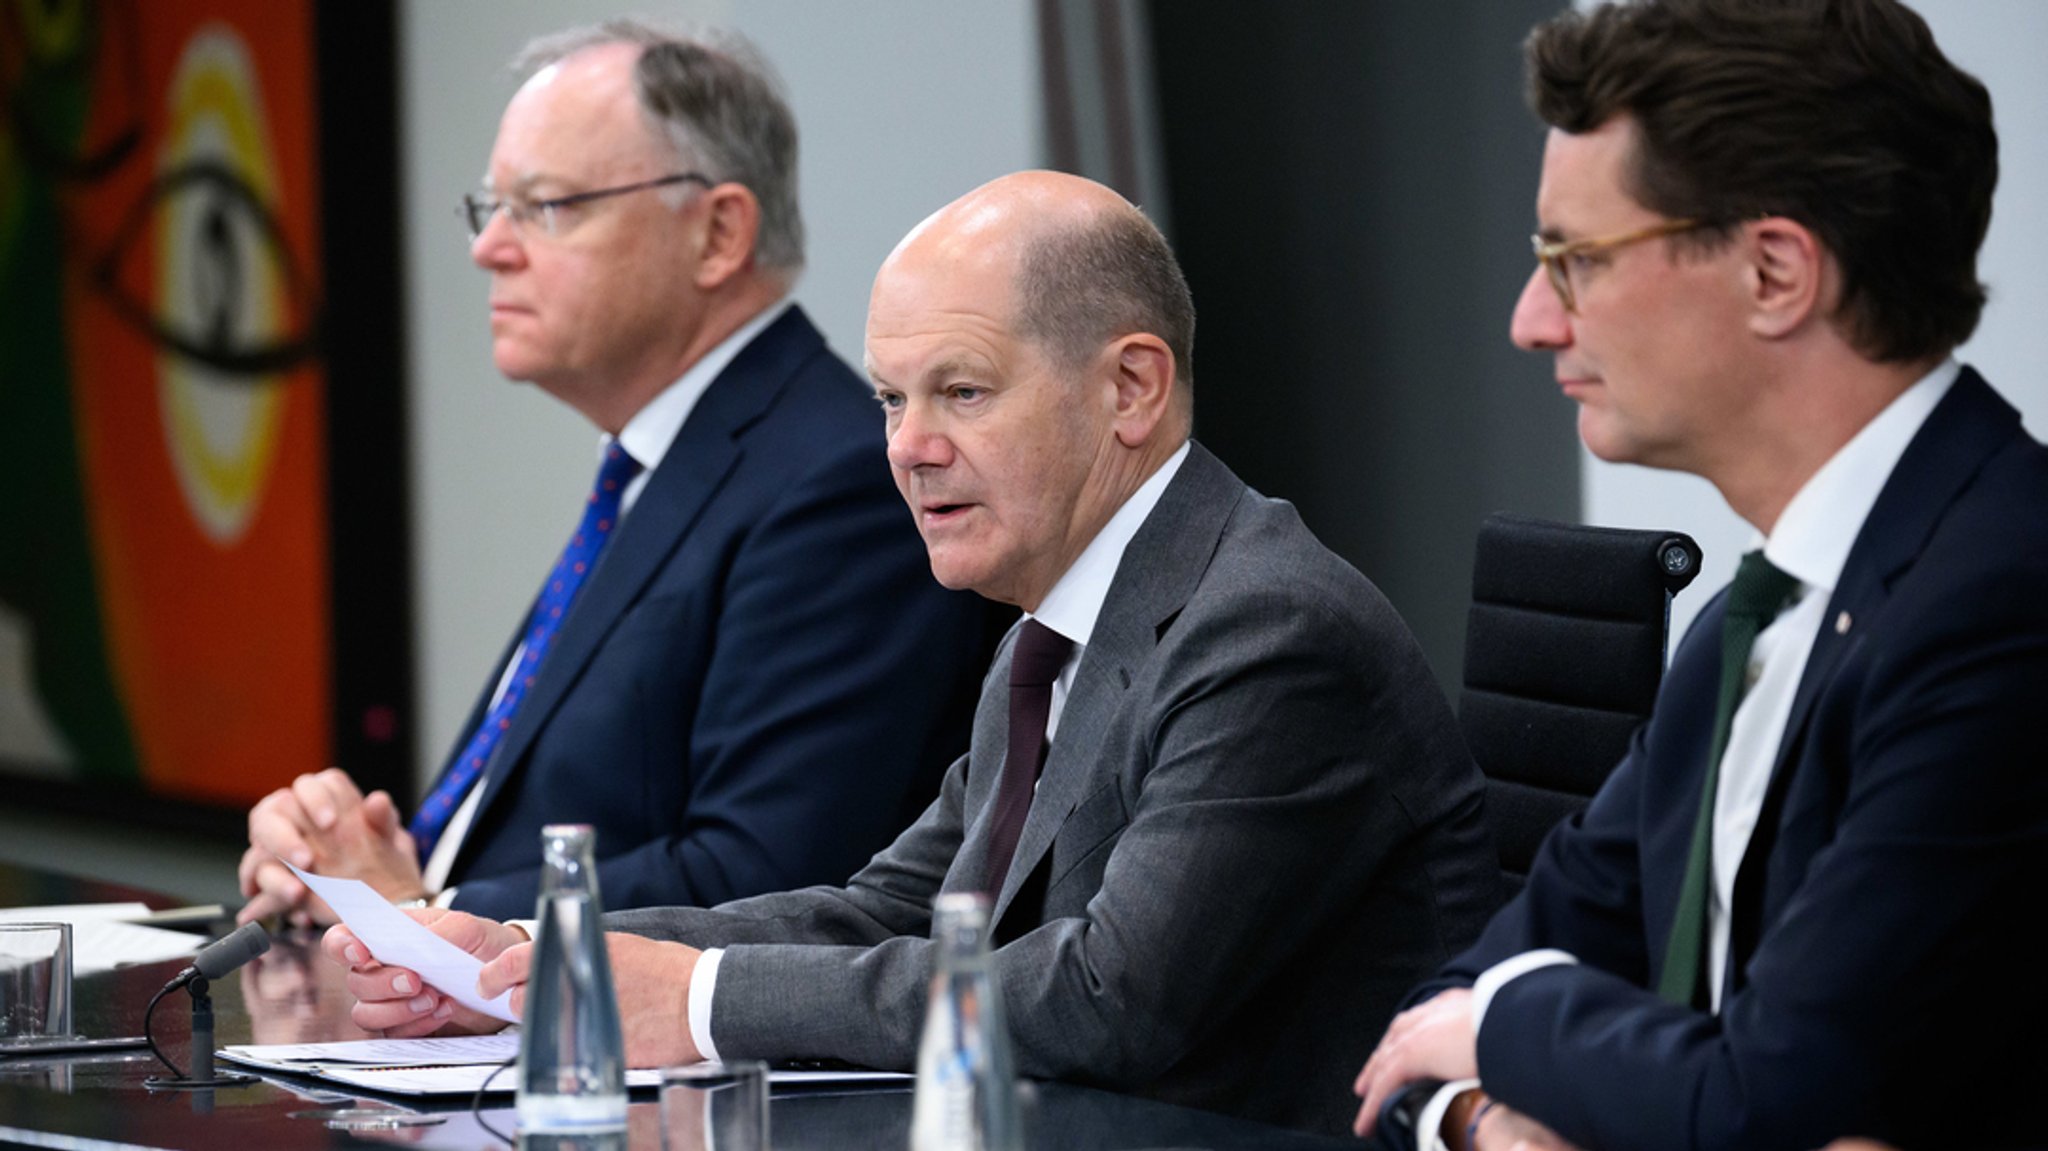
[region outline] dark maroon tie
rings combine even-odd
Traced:
[[[1073,642],[1030,618],[1023,623],[1012,652],[1007,750],[998,786],[990,836],[986,890],[992,901],[1000,894],[1030,808],[1036,784],[1047,753],[1046,729],[1050,712],[1052,686],[1073,647]]]

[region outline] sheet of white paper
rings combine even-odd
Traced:
[[[130,919],[148,913],[148,908],[140,902],[80,904],[0,909],[0,923],[29,922],[67,922],[75,924],[91,921],[118,920]]]
[[[148,912],[142,903],[106,903],[0,909],[0,923],[41,922],[67,922],[73,925],[73,975],[82,976],[115,969],[120,966],[163,961],[193,955],[206,940],[189,934],[127,923],[122,920]]]
[[[235,1045],[223,1050],[272,1066],[290,1063],[335,1064],[359,1064],[386,1067],[500,1063],[518,1056],[520,1033],[516,1028],[490,1035],[438,1037],[415,1039],[378,1039],[305,1044]]]
[[[412,1095],[472,1095],[496,1066],[517,1057],[520,1033],[515,1029],[493,1035],[399,1040],[372,1040],[283,1045],[234,1045],[221,1050],[222,1059],[243,1065],[316,1076],[320,1079],[383,1092]],[[897,1072],[775,1069],[770,1071],[769,1082],[778,1085],[833,1085],[909,1083],[911,1076]],[[628,1086],[659,1086],[660,1071],[651,1069],[628,1070]],[[492,1081],[492,1091],[512,1092],[517,1080],[508,1070]]]
[[[475,989],[482,962],[432,933],[359,880],[322,877],[293,866],[292,871],[319,895],[381,963],[411,969],[432,986],[468,1008],[508,1022],[519,1022],[509,1005],[509,991],[485,1001]]]
[[[486,1064],[424,1067],[338,1067],[322,1069],[321,1079],[374,1091],[408,1095],[473,1095],[497,1069]],[[660,1070],[628,1070],[626,1079],[628,1088],[651,1088],[660,1086]],[[490,1085],[491,1093],[513,1093],[517,1087],[517,1075],[509,1068],[497,1073]]]
[[[207,940],[191,934],[109,920],[76,923],[73,931],[74,975],[82,976],[132,964],[152,963],[194,955]]]

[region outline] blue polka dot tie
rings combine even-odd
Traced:
[[[461,752],[417,812],[409,826],[423,863],[428,859],[457,807],[482,773],[499,741],[503,738],[522,699],[535,682],[536,673],[589,570],[593,568],[618,520],[623,491],[642,467],[615,442],[609,445],[580,523],[542,589],[532,613],[517,669]]]

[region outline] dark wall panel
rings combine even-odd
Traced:
[[[1480,519],[1495,509],[1576,520],[1580,491],[1572,412],[1551,383],[1548,363],[1507,343],[1508,313],[1532,266],[1528,248],[1542,139],[1538,121],[1522,106],[1519,43],[1532,25],[1557,10],[1551,0],[1443,0],[1365,3],[1331,0],[1251,7],[1212,0],[1155,2],[1150,17],[1175,244],[1192,282],[1199,315],[1196,361],[1198,435],[1258,489],[1294,501],[1318,535],[1377,582],[1411,623],[1445,684],[1459,675],[1473,539]]]

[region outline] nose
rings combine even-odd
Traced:
[[[1530,351],[1552,350],[1568,346],[1572,341],[1571,319],[1541,265],[1532,271],[1517,301],[1511,320],[1510,338],[1517,347]]]
[[[470,252],[473,263],[480,268],[493,271],[514,267],[524,261],[524,250],[506,211],[501,209],[489,215],[484,227],[472,240]]]
[[[950,463],[952,456],[952,445],[927,407],[906,399],[901,408],[890,415],[887,431],[887,456],[893,468],[905,472],[920,468],[943,467]]]

